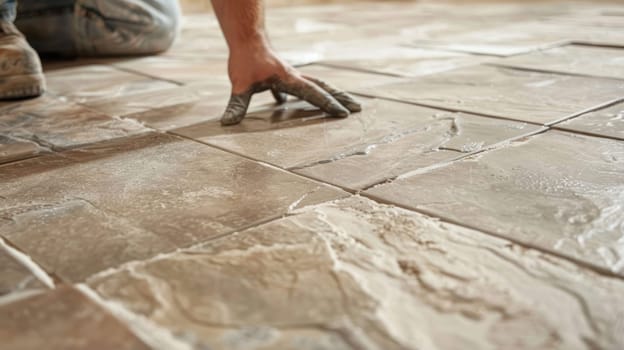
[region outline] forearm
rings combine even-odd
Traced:
[[[248,50],[251,48],[268,48],[268,40],[265,29],[264,20],[264,5],[262,0],[211,0],[215,12],[231,53]]]

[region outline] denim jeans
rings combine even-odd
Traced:
[[[177,34],[180,20],[180,9],[177,0],[18,0],[0,0],[0,20],[13,21],[36,51],[44,55],[75,56],[107,56],[151,54],[166,50],[171,45]]]

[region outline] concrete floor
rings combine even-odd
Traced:
[[[46,63],[49,92],[39,99],[0,104],[0,348],[7,349],[624,349],[624,6],[616,3],[566,2],[462,4],[377,2],[270,10],[268,24],[276,48],[300,69],[359,95],[365,110],[346,119],[328,119],[309,105],[294,99],[282,106],[273,105],[269,94],[256,96],[248,118],[238,126],[224,128],[217,122],[230,94],[225,65],[227,52],[214,18],[210,14],[187,16],[180,39],[170,51],[157,57]]]

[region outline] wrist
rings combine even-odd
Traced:
[[[264,33],[256,33],[251,36],[248,36],[242,39],[235,40],[229,44],[230,55],[237,55],[242,54],[246,55],[253,54],[260,54],[267,53],[272,51],[269,44],[268,39]]]

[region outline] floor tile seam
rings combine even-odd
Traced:
[[[607,48],[620,49],[624,49],[624,44],[619,45],[617,44],[611,44],[599,43],[593,42],[589,40],[574,40],[570,43],[573,45],[581,46],[594,47]]]
[[[497,62],[484,62],[483,65],[502,68],[519,71],[540,73],[544,73],[563,76],[578,77],[612,80],[619,81],[623,81],[624,77],[611,77],[589,74],[580,73],[566,72],[561,70],[547,69],[542,69],[527,67],[520,66],[513,63]]]
[[[554,131],[559,131],[586,136],[608,140],[624,142],[624,136],[620,136],[622,137],[608,135],[597,133],[599,132],[586,131],[575,129],[569,128],[562,126],[558,125],[554,125],[550,128]]]
[[[54,289],[56,285],[62,281],[58,277],[53,274],[51,274],[34,258],[25,252],[3,235],[0,235],[0,249],[9,255],[21,266],[27,270],[40,282],[49,289]]]
[[[535,250],[547,255],[561,259],[571,263],[580,268],[586,269],[605,277],[618,279],[619,280],[624,280],[624,276],[605,267],[599,266],[571,256],[559,252],[553,249],[544,248],[534,244],[529,243],[498,233],[465,223],[447,216],[429,211],[425,209],[402,204],[391,201],[370,193],[362,192],[360,195],[379,203],[396,207],[423,215],[440,221],[440,222],[458,226],[513,243],[527,249]]]
[[[85,283],[76,283],[71,286],[90,301],[100,307],[112,317],[119,322],[122,327],[133,335],[144,344],[150,348],[156,350],[193,350],[193,345],[185,342],[178,337],[169,329],[154,322],[145,316],[137,314],[129,309],[121,303],[114,300],[107,300],[89,285]]]
[[[338,189],[350,194],[356,194],[354,190],[324,181],[305,175],[294,172],[279,165],[264,161],[229,149],[215,144],[190,137],[171,131],[166,131],[166,133],[191,141],[199,143],[217,150],[222,151],[241,158],[248,160],[266,167],[277,169],[290,175],[333,188]]]
[[[460,113],[492,119],[514,122],[528,124],[541,127],[546,126],[546,124],[537,122],[524,120],[508,117],[504,117],[493,114],[482,113],[466,110],[425,103],[403,100],[396,98],[387,97],[356,91],[348,90],[351,94],[367,98],[384,100],[394,102],[422,107],[437,110],[443,112]],[[382,85],[372,87],[384,87]]]
[[[502,140],[487,146],[481,149],[460,155],[454,158],[436,163],[429,166],[414,169],[383,180],[381,180],[373,184],[368,185],[358,192],[364,192],[379,186],[391,184],[397,180],[411,177],[413,172],[415,175],[425,172],[429,169],[433,170],[448,166],[452,164],[463,160],[472,157],[486,153],[503,149],[507,147],[514,142],[520,140],[527,138],[531,138],[551,130],[551,128],[544,126],[533,131]]]
[[[141,76],[155,80],[166,82],[174,84],[178,86],[183,86],[187,85],[183,82],[177,80],[160,77],[137,70],[130,68],[122,67],[115,64],[109,64],[109,66],[119,71],[130,73],[136,75]]]
[[[605,109],[618,104],[624,102],[624,90],[622,96],[603,103],[598,104],[580,111],[551,122],[544,124],[549,127],[553,127],[559,124],[569,121],[587,114]]]
[[[416,77],[380,71],[372,69],[353,67],[344,66],[339,64],[330,63],[324,60],[321,60],[310,64],[316,66],[320,66],[333,69],[342,70],[361,73],[371,74],[390,77],[397,78],[414,78]]]

